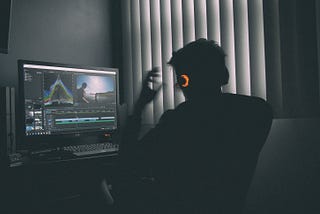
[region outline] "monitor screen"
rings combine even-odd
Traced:
[[[23,61],[19,61],[20,78],[22,83],[20,91],[23,98],[24,134],[26,138],[30,137],[51,136],[78,136],[92,132],[111,132],[117,129],[118,123],[117,114],[118,92],[118,73],[117,69],[109,68],[98,68],[57,64],[40,62]]]

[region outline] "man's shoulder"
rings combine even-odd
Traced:
[[[168,122],[174,122],[181,119],[181,117],[184,117],[184,113],[185,114],[190,111],[190,107],[188,102],[184,102],[180,104],[176,107],[177,108],[167,110],[163,113],[161,117],[159,122],[161,123]]]
[[[169,120],[174,117],[176,111],[174,109],[170,109],[170,110],[165,111],[162,115],[159,121],[159,123],[163,123]]]
[[[237,94],[232,94],[227,93],[223,94],[223,100],[226,102],[233,103],[231,104],[246,105],[250,105],[265,106],[269,106],[269,104],[262,98],[254,96],[250,96]]]
[[[272,117],[272,109],[270,105],[267,101],[262,98],[254,96],[241,95],[237,94],[231,94],[225,93],[227,94],[223,94],[223,99],[226,105],[227,105],[236,110],[247,112],[252,114],[256,113],[257,114],[264,114],[265,116],[270,115],[268,116]]]
[[[266,101],[262,98],[254,96],[243,95],[239,94],[223,93],[222,95],[224,99],[231,101],[235,101],[252,103],[252,102],[261,103],[266,103]]]
[[[215,114],[213,113],[218,112],[222,113],[220,109],[228,115],[232,116],[238,115],[238,117],[256,117],[254,116],[262,117],[260,116],[271,118],[273,117],[272,109],[268,102],[263,99],[259,97],[235,94],[223,93],[220,100],[212,100],[212,102],[203,103],[203,105],[199,105],[199,103],[189,102],[188,101],[184,102],[179,105],[174,109],[168,110],[164,112],[159,122],[164,123],[169,122],[169,123],[177,121],[185,121],[182,119],[196,112],[200,114],[200,112],[209,114]],[[223,112],[222,115],[226,115]]]

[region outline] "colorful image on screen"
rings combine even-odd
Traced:
[[[44,105],[47,106],[64,106],[73,105],[73,101],[74,101],[72,90],[72,76],[68,74],[47,73],[45,74],[44,75],[44,89],[43,93]]]

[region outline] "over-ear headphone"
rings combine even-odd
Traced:
[[[188,87],[190,83],[190,79],[188,75],[187,74],[183,74],[179,76],[178,77],[178,81],[179,85],[183,88],[187,88]]]

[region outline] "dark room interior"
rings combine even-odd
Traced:
[[[117,69],[117,99],[118,125],[120,130],[126,122],[126,117],[131,114],[142,87],[142,81],[153,67],[160,67],[163,86],[158,97],[150,103],[142,114],[142,127],[141,136],[157,124],[163,112],[174,108],[185,99],[174,86],[175,78],[167,64],[173,52],[181,48],[187,43],[199,38],[206,38],[217,41],[226,52],[226,63],[230,73],[229,84],[223,87],[223,92],[261,97],[269,103],[273,110],[272,126],[267,139],[260,153],[255,172],[248,192],[244,210],[245,214],[280,214],[320,213],[320,71],[320,2],[316,0],[123,0],[27,0],[8,0],[10,14],[4,17],[4,13],[0,14],[2,20],[8,19],[8,30],[2,22],[0,31],[7,32],[8,38],[0,51],[0,86],[14,88],[13,97],[15,104],[15,144],[10,151],[6,148],[8,134],[5,125],[1,125],[0,203],[0,213],[116,213],[112,205],[108,205],[100,191],[101,179],[106,178],[111,187],[114,180],[126,180],[117,173],[118,155],[109,155],[58,161],[33,160],[28,157],[30,146],[25,144],[24,116],[21,112],[23,86],[19,69],[18,60],[50,63],[45,65],[66,65],[81,69],[91,69],[106,68],[107,73]],[[1,123],[6,124],[5,93],[1,92]],[[44,149],[48,142],[42,142],[44,146],[38,148]]]

